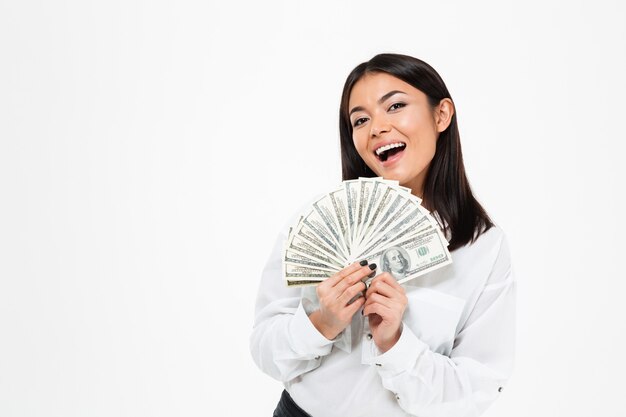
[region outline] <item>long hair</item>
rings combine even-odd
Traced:
[[[454,250],[474,241],[483,233],[491,228],[493,224],[486,212],[473,195],[464,169],[456,110],[447,129],[441,132],[436,144],[436,150],[425,179],[423,201],[424,205],[438,216],[443,230],[449,237],[449,249]],[[353,87],[365,74],[387,73],[409,84],[424,93],[433,109],[444,98],[452,99],[444,82],[437,72],[428,64],[416,58],[398,54],[379,54],[368,61],[358,65],[347,77],[341,98],[339,124],[343,180],[377,176],[365,163],[355,148],[352,135],[353,130],[349,117],[349,99]]]

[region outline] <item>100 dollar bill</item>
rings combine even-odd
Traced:
[[[431,228],[421,233],[402,241],[395,242],[382,248],[366,257],[370,262],[376,262],[378,266],[377,273],[388,272],[400,283],[402,283],[440,268],[449,264],[452,262],[451,256],[447,248],[446,241],[436,229]]]

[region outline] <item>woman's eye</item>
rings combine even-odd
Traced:
[[[390,106],[389,110],[396,110],[405,106],[407,104],[403,103],[395,103]]]
[[[366,121],[367,121],[367,118],[360,118],[356,120],[355,121],[353,125],[353,127],[359,126],[360,125]]]

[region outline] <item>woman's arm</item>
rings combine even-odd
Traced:
[[[287,288],[282,277],[282,243],[286,236],[282,236],[276,246],[264,271],[256,307],[256,318],[251,341],[252,356],[259,367],[271,376],[282,381],[287,381],[318,367],[321,362],[321,357],[330,353],[333,340],[351,323],[353,315],[360,309],[364,302],[362,297],[356,297],[366,288],[362,280],[373,271],[366,262],[352,264],[317,285],[316,292],[320,307],[308,316],[300,300],[301,291]]]
[[[394,393],[400,406],[408,413],[423,416],[478,416],[497,398],[512,371],[515,334],[515,282],[512,275],[508,247],[503,239],[498,254],[486,284],[463,328],[457,335],[450,356],[435,353],[405,325],[399,340],[392,348],[382,354],[374,349],[365,361],[376,368],[382,380],[384,387]]]
[[[250,341],[250,348],[254,361],[261,370],[276,379],[284,382],[292,379],[319,366],[321,362],[320,358],[330,353],[333,342],[325,338],[317,331],[309,319],[301,304],[300,297],[301,292],[299,288],[288,288],[282,278],[282,266],[281,255],[283,243],[286,239],[286,233],[279,236],[269,259],[263,271],[255,308],[255,321]]]

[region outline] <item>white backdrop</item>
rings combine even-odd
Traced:
[[[282,387],[256,368],[249,355],[248,343],[259,276],[278,231],[299,206],[340,181],[337,117],[341,87],[350,69],[381,51],[414,55],[431,64],[442,75],[456,103],[467,170],[476,194],[509,237],[519,289],[517,367],[509,385],[487,416],[622,416],[625,367],[622,350],[626,340],[625,274],[617,264],[624,251],[624,158],[623,99],[626,92],[626,9],[620,1],[587,2],[544,1],[419,2],[413,1],[280,2],[144,1],[131,0],[42,2],[0,0],[0,416],[270,416]]]

